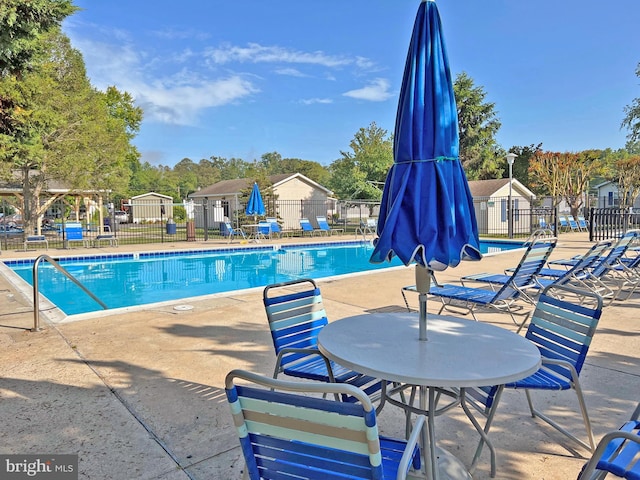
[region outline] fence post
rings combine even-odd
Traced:
[[[204,237],[204,241],[208,241],[208,198],[204,196],[203,203],[203,219]]]

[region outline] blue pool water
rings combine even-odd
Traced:
[[[390,263],[370,264],[369,259],[373,248],[369,243],[345,242],[337,244],[300,245],[283,247],[271,246],[232,249],[109,255],[59,258],[59,263],[110,308],[127,307],[264,286],[268,284],[306,277],[317,279],[338,275],[381,269],[403,265],[396,259]],[[69,316],[103,309],[76,285],[54,269],[50,264],[42,262],[39,269],[40,292]],[[6,261],[7,266],[32,285],[32,261]],[[522,247],[520,243],[508,242],[482,242],[481,250],[485,253]]]

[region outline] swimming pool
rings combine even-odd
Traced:
[[[403,265],[399,260],[381,264],[370,264],[369,260],[373,247],[364,241],[284,246],[278,245],[220,249],[137,253],[58,258],[59,263],[111,309],[141,305],[259,287],[296,278],[309,277],[316,279],[359,272],[376,270]],[[39,291],[67,315],[72,315],[102,310],[100,306],[72,282],[46,262],[39,265]],[[13,260],[4,263],[31,286],[33,260]],[[483,253],[519,248],[522,243],[512,242],[480,242]]]

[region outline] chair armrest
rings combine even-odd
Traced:
[[[569,370],[571,374],[573,382],[578,381],[579,376],[574,366],[570,363],[564,360],[554,359],[542,356],[541,359],[541,364],[543,365],[548,364],[561,366]]]
[[[588,463],[583,468],[577,480],[587,480],[591,479],[600,461],[603,461],[609,464],[608,460],[616,450],[620,449],[624,442],[632,442],[640,444],[640,437],[634,433],[623,431],[614,431],[608,433],[602,438]],[[636,467],[631,467],[634,472]]]
[[[407,441],[407,444],[400,461],[397,473],[397,480],[402,480],[406,479],[406,476],[412,462],[413,453],[420,437],[420,434],[424,427],[426,419],[425,415],[419,415],[417,417],[411,433]]]
[[[276,372],[280,367],[282,359],[285,354],[294,353],[299,353],[306,354],[310,356],[317,355],[321,357],[325,363],[329,377],[330,381],[335,384],[335,380],[329,359],[321,353],[318,349],[310,348],[284,348],[279,351],[276,360]]]

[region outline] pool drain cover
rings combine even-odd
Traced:
[[[193,306],[189,305],[177,305],[172,308],[177,311],[188,311],[193,309]]]

